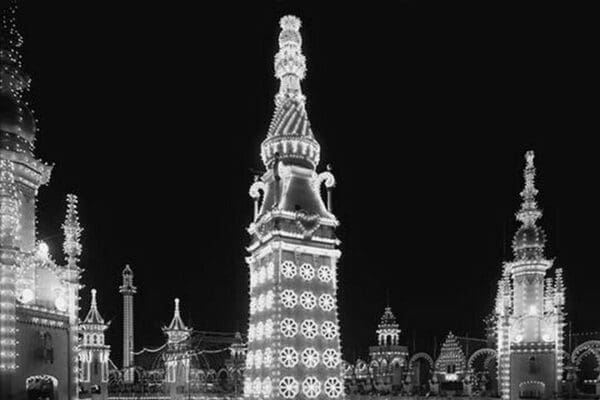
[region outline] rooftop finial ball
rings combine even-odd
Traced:
[[[280,21],[280,27],[284,30],[288,30],[299,31],[299,30],[301,26],[301,21],[298,17],[290,15],[289,15],[282,17]]]

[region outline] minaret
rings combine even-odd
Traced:
[[[275,98],[275,111],[266,138],[261,145],[261,158],[267,171],[251,185],[250,196],[255,199],[255,216],[248,229],[251,239],[247,261],[250,279],[250,315],[244,387],[244,396],[263,399],[324,398],[332,399],[343,397],[343,377],[340,365],[340,342],[336,300],[337,284],[337,262],[341,254],[335,232],[339,222],[322,199],[322,183],[329,189],[336,183],[329,170],[319,174],[316,170],[320,156],[320,147],[314,136],[308,117],[300,83],[306,72],[305,58],[301,50],[300,20],[293,16],[285,16],[280,21],[279,50],[275,57],[275,75],[280,81],[280,88]]]
[[[16,368],[16,293],[15,278],[17,232],[20,218],[19,208],[20,204],[16,188],[13,163],[0,158],[0,399],[9,398],[11,394],[11,385]]]
[[[536,199],[538,192],[535,186],[535,177],[534,154],[532,150],[525,154],[526,164],[524,174],[525,186],[521,193],[522,201],[520,209],[516,214],[516,218],[521,224],[514,237],[512,245],[514,256],[513,261],[505,263],[503,277],[500,281],[496,303],[498,338],[499,379],[501,396],[505,400],[526,397],[550,398],[559,392],[563,369],[563,357],[564,303],[565,293],[561,270],[557,268],[555,280],[546,277],[546,272],[552,267],[553,261],[544,257],[545,233],[536,223],[543,213],[538,207]]]
[[[172,400],[182,399],[186,397],[185,392],[190,391],[188,386],[189,380],[190,359],[191,357],[189,340],[191,335],[192,329],[187,327],[183,322],[180,315],[179,300],[177,297],[174,301],[175,306],[173,318],[168,326],[163,327],[163,331],[167,338],[167,346],[166,350],[163,354],[163,359],[165,363],[165,386]]]
[[[381,318],[380,323],[377,330],[378,340],[379,346],[395,346],[399,344],[399,338],[400,330],[393,313],[391,307],[387,306]]]
[[[80,279],[82,270],[79,266],[79,258],[82,253],[82,246],[80,240],[83,229],[80,226],[77,207],[78,201],[77,196],[73,194],[67,194],[67,207],[65,220],[62,226],[64,239],[63,248],[66,265],[63,274],[63,279],[66,289],[67,308],[69,316],[70,353],[69,356],[72,366],[71,374],[73,378],[72,385],[72,392],[77,394],[78,382],[80,374],[78,370],[79,318],[79,299]]]
[[[133,284],[133,272],[129,265],[126,265],[122,274],[122,284],[120,287],[120,292],[123,296],[123,361],[124,379],[126,383],[134,383],[134,372],[133,368],[134,364],[134,358],[133,354],[134,350],[134,330],[133,297],[137,292],[137,288]]]
[[[84,393],[90,394],[92,399],[101,400],[106,400],[108,396],[109,360],[110,350],[110,346],[105,343],[105,332],[108,327],[98,310],[96,296],[96,289],[91,289],[91,304],[89,312],[80,326],[82,334],[82,338],[79,355],[79,359],[81,367],[80,374],[80,380]]]

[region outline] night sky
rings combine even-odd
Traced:
[[[513,216],[519,205],[525,150],[535,149],[544,228],[548,236],[547,255],[565,270],[568,315],[574,331],[600,330],[600,314],[594,311],[600,301],[597,228],[600,224],[598,185],[598,62],[589,11],[544,3],[544,7],[484,6],[477,2],[436,4],[424,2],[372,2],[328,2],[327,8],[307,1],[229,2],[27,2],[21,6],[20,25],[25,38],[24,66],[34,79],[30,99],[39,121],[37,155],[55,166],[50,185],[39,190],[39,238],[49,243],[55,258],[60,259],[66,192],[78,193],[83,234],[83,309],[87,311],[90,288],[98,288],[101,313],[113,322],[108,335],[116,364],[121,365],[122,302],[118,289],[124,264],[131,263],[139,291],[136,300],[136,348],[162,345],[161,327],[171,319],[174,297],[181,297],[184,319],[199,331],[246,331],[248,311],[248,271],[244,260],[253,205],[247,193],[254,171],[263,168],[258,153],[273,112],[273,97],[279,85],[272,73],[281,16],[290,13],[300,16],[308,71],[303,86],[313,130],[322,148],[320,169],[330,162],[339,183],[334,193],[334,209],[340,221],[341,250],[339,303],[344,357],[365,356],[388,297],[401,326],[404,342],[430,352],[434,335],[440,341],[450,329],[460,335],[483,336],[482,318],[491,311],[502,261],[511,258],[510,242],[517,225]]]

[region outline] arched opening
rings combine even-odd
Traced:
[[[538,399],[542,397],[544,393],[545,389],[545,383],[538,381],[526,381],[528,382],[523,382],[519,384],[519,397],[523,399]]]
[[[47,375],[40,375],[36,376],[32,376],[26,379],[26,384],[27,400],[37,400],[41,399],[48,400],[58,400],[58,381],[55,377]]]

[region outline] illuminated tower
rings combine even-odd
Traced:
[[[46,244],[37,240],[36,229],[36,199],[39,188],[49,181],[52,168],[34,156],[35,142],[39,134],[33,114],[26,100],[31,80],[22,70],[22,57],[20,51],[23,41],[16,26],[17,0],[12,0],[0,10],[0,247],[0,399],[41,398],[77,399],[78,382],[78,295],[81,270],[77,263],[81,251],[79,236],[81,229],[76,218],[76,198],[69,195],[67,215],[64,225],[66,263],[62,265],[54,261]]]
[[[189,341],[192,329],[187,327],[183,322],[180,315],[179,303],[179,299],[174,299],[175,305],[174,314],[170,324],[162,329],[167,338],[167,348],[163,354],[163,358],[165,365],[165,386],[172,400],[184,398],[186,389],[188,389],[190,362],[190,345]]]
[[[92,399],[102,400],[106,400],[108,396],[109,360],[110,350],[110,346],[105,343],[105,331],[108,327],[97,308],[96,293],[96,289],[91,289],[91,305],[88,313],[84,320],[80,325],[82,336],[79,355],[80,369],[80,382],[84,392],[90,394]]]
[[[126,265],[122,273],[122,284],[120,287],[120,292],[123,296],[123,363],[124,379],[126,383],[134,383],[134,354],[134,330],[133,297],[137,292],[137,288],[133,284],[133,272],[129,265]]]
[[[506,400],[528,397],[550,398],[560,390],[559,384],[562,379],[564,350],[563,343],[565,291],[561,269],[556,269],[555,278],[546,278],[546,272],[552,267],[553,261],[545,258],[544,252],[545,242],[544,230],[537,226],[537,220],[543,215],[536,202],[534,152],[529,150],[526,154],[525,186],[521,194],[523,201],[516,217],[521,224],[513,239],[514,261],[504,263],[504,277],[500,280],[496,304],[498,339],[499,380],[501,397]]]
[[[266,171],[261,177],[257,177],[250,189],[250,195],[255,201],[255,217],[248,229],[251,239],[248,261],[250,280],[250,314],[244,390],[245,397],[286,399],[299,398],[320,399],[343,397],[343,383],[340,362],[340,343],[336,302],[337,280],[337,263],[341,254],[337,247],[339,241],[334,234],[339,222],[331,211],[331,189],[335,182],[332,174],[328,171],[319,174],[315,171],[320,158],[320,147],[315,138],[308,118],[300,83],[306,72],[305,59],[301,50],[300,20],[293,16],[285,16],[280,20],[279,50],[275,57],[275,75],[280,81],[280,88],[275,98],[275,112],[266,137],[262,144],[261,155]],[[328,190],[327,207],[320,194],[323,181]]]
[[[369,351],[371,359],[371,365],[375,367],[376,380],[378,385],[393,386],[397,386],[401,385],[402,377],[402,369],[406,366],[408,354],[408,350],[406,346],[400,346],[399,337],[401,331],[390,306],[385,308],[377,329],[378,345],[370,347]]]

